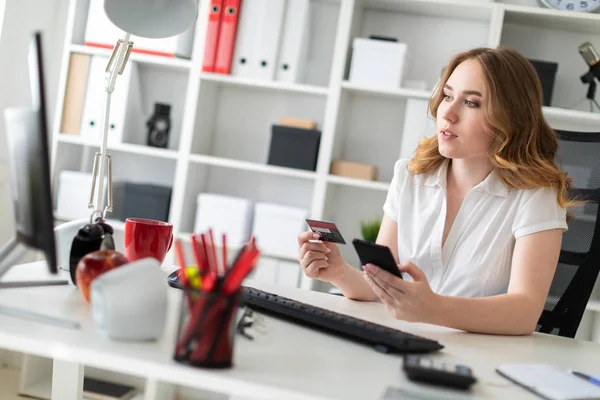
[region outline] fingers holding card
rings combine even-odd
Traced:
[[[346,244],[346,243],[335,223],[328,221],[322,221],[316,220],[306,219],[307,224],[312,231],[320,235],[319,240],[329,242],[342,244]]]

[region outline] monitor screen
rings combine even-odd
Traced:
[[[31,37],[29,52],[29,74],[32,98],[32,109],[9,109],[5,114],[9,152],[9,157],[11,164],[11,180],[17,240],[24,245],[42,251],[45,255],[48,266],[52,273],[57,273],[57,266],[53,224],[53,210],[51,193],[46,106],[44,85],[41,34],[36,31]]]

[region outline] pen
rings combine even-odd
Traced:
[[[600,386],[600,379],[596,378],[578,371],[570,371],[572,375],[573,375],[588,381],[589,382],[598,386]]]

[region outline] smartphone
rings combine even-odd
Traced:
[[[402,279],[402,276],[391,251],[387,246],[380,245],[359,239],[354,238],[352,242],[359,257],[362,266],[370,263],[378,266],[381,268]]]

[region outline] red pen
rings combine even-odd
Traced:
[[[261,252],[255,248],[253,249],[247,249],[240,257],[238,261],[231,269],[227,275],[223,284],[222,289],[225,294],[230,294],[239,288],[242,282],[254,267]]]
[[[192,250],[198,267],[199,275],[201,276],[205,275],[206,271],[206,270],[198,241],[196,235],[192,235],[191,242],[192,240]]]
[[[221,276],[223,275],[223,271],[220,267],[217,256],[213,233],[212,228],[209,228],[209,232],[210,246],[211,254],[213,258],[215,265],[216,270],[218,275]]]
[[[212,291],[216,287],[218,272],[212,262],[206,239],[205,234],[202,233],[201,236],[202,245],[206,258],[208,265],[208,272],[205,278],[203,288],[208,291]]]
[[[227,258],[227,252],[226,235],[224,232],[222,235],[222,252],[223,268],[223,272],[226,273],[228,269]]]
[[[187,281],[187,277],[185,272],[186,264],[184,255],[181,243],[179,239],[178,238],[175,242],[175,253],[177,261],[177,265],[178,263],[180,268],[179,271],[179,278],[182,282],[184,286],[187,286],[188,282]]]

